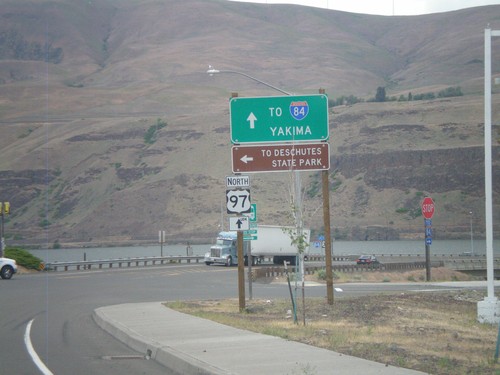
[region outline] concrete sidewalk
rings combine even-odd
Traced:
[[[118,339],[140,353],[146,354],[150,351],[151,358],[180,374],[257,375],[352,375],[361,374],[408,375],[424,374],[417,371],[394,367],[271,336],[246,331],[178,312],[165,307],[159,302],[151,303],[127,304],[104,307],[95,310],[93,316],[97,324]]]

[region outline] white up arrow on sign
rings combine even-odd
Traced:
[[[230,231],[242,231],[249,230],[249,218],[244,216],[245,217],[230,217],[229,220],[230,224],[229,226]]]
[[[250,129],[254,129],[255,127],[255,122],[257,119],[255,115],[254,115],[252,111],[246,120],[250,122]]]

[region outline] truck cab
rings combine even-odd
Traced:
[[[237,232],[233,231],[228,231],[226,232],[220,232],[216,239],[216,243],[210,247],[210,251],[206,253],[204,257],[204,261],[206,265],[217,264],[222,264],[226,266],[230,266],[234,265],[238,263],[237,246]],[[246,261],[247,250],[249,247],[249,242],[245,240],[243,244],[245,260]]]

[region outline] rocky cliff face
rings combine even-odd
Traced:
[[[452,149],[395,151],[378,154],[352,154],[341,156],[333,161],[333,168],[337,169],[345,177],[350,179],[360,174],[364,175],[363,179],[366,185],[377,190],[390,189],[404,190],[411,187],[417,190],[438,193],[457,190],[473,196],[481,196],[484,192],[484,147],[475,146]],[[493,182],[494,192],[500,194],[500,174],[495,174]],[[498,160],[500,156],[500,147],[496,146],[493,150],[493,159]]]

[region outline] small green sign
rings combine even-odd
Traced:
[[[245,98],[235,97],[230,100],[230,114],[231,142],[236,144],[243,143],[297,142],[304,141],[326,141],[329,137],[328,108],[328,97],[322,93],[318,95],[286,96],[262,97],[253,97]]]

